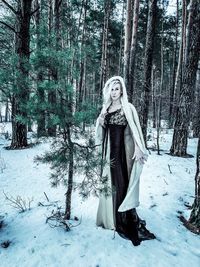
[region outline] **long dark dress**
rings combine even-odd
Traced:
[[[125,116],[121,109],[117,110],[106,114],[105,119],[106,132],[103,145],[103,150],[105,155],[107,148],[108,131],[109,129],[110,147],[110,169],[111,173],[112,195],[113,202],[114,220],[115,228],[118,233],[123,237],[131,240],[134,245],[139,245],[142,239],[140,232],[145,230],[147,235],[147,233],[151,234],[145,227],[145,221],[140,219],[137,214],[135,208],[124,212],[118,212],[118,209],[125,197],[127,192],[129,180],[128,177],[126,157],[125,151],[124,138],[124,131],[127,125],[127,121]],[[147,239],[153,239],[153,235],[152,238]]]

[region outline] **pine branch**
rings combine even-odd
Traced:
[[[99,145],[89,146],[85,146],[75,142],[73,142],[73,144],[79,146],[81,148],[89,149],[93,149],[97,147],[97,146],[101,146]]]
[[[2,0],[3,3],[16,15],[18,15],[17,11],[8,3],[6,2],[8,1]]]

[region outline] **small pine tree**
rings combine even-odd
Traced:
[[[107,185],[107,176],[102,177],[101,168],[106,162],[102,160],[101,153],[97,148],[94,141],[93,134],[89,128],[85,133],[81,132],[82,127],[82,123],[90,123],[96,113],[94,109],[87,104],[87,109],[73,113],[69,116],[70,112],[65,109],[65,112],[62,112],[63,109],[57,109],[57,118],[60,126],[56,137],[51,144],[51,149],[42,156],[36,157],[36,160],[41,162],[50,164],[52,172],[51,171],[50,177],[52,186],[56,187],[61,183],[67,187],[65,206],[65,219],[70,219],[71,213],[71,202],[73,189],[80,189],[80,194],[83,198],[87,198],[91,194],[97,195],[103,191],[109,195],[110,189]],[[74,181],[74,176],[76,175],[80,177],[78,180]]]

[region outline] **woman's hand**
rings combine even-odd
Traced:
[[[140,163],[140,164],[144,164],[145,162],[146,160],[147,162],[147,155],[143,153],[137,144],[135,144],[135,151],[132,159],[134,159]]]

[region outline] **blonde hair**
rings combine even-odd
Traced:
[[[120,84],[121,93],[121,97],[120,98],[123,106],[124,105],[127,103],[128,103],[128,99],[125,84],[123,78],[120,76],[113,76],[106,82],[104,87],[103,90],[103,109],[106,110],[112,102],[110,94],[112,89],[115,84]]]

